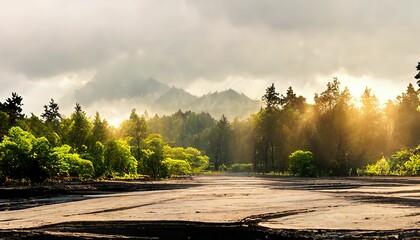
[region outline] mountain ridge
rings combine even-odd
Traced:
[[[242,118],[248,117],[249,115],[258,111],[263,104],[259,101],[251,99],[243,93],[239,93],[231,88],[221,91],[210,92],[210,93],[200,96],[196,96],[188,92],[182,88],[172,87],[160,96],[155,102],[158,108],[162,109],[167,113],[172,113],[181,110],[185,111],[204,112],[210,113],[213,117],[218,118],[224,115],[227,117],[232,119],[237,117]]]
[[[130,79],[127,85],[126,81],[121,81],[116,84],[111,84],[115,81],[102,81],[102,84],[90,83],[83,89],[77,92],[76,96],[78,100],[87,105],[93,104],[95,100],[93,96],[99,97],[100,100],[109,100],[113,101],[119,99],[129,100],[135,106],[143,108],[153,114],[171,114],[179,110],[185,111],[206,112],[210,114],[217,119],[224,115],[230,119],[239,118],[245,118],[259,110],[262,105],[261,101],[251,99],[244,94],[236,91],[231,88],[221,91],[210,92],[201,96],[194,95],[179,87],[170,86],[153,78]]]

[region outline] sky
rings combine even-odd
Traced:
[[[26,1],[22,0],[0,0],[0,101],[2,102],[16,92],[23,97],[23,109],[26,114],[40,115],[52,97],[58,103],[63,114],[69,117],[76,102],[80,102],[88,114],[93,116],[96,110],[114,124],[127,117],[132,109],[153,111],[137,102],[133,96],[122,94],[125,89],[135,89],[139,82],[152,78],[170,86],[181,87],[191,93],[199,96],[214,91],[222,91],[230,88],[259,100],[268,86],[273,82],[280,93],[285,93],[289,86],[312,102],[315,93],[324,91],[327,83],[335,77],[358,98],[366,86],[371,88],[382,102],[393,99],[404,91],[409,83],[415,83],[416,67],[420,59],[420,1],[414,0],[357,0],[347,1],[325,0],[153,0],[75,0],[71,1],[57,0]]]

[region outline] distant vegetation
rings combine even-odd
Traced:
[[[178,111],[171,115],[149,117],[147,114],[139,115],[134,108],[129,117],[117,128],[112,128],[97,112],[93,118],[89,118],[77,102],[71,117],[65,117],[60,114],[58,105],[53,99],[46,105],[41,116],[26,116],[22,114],[23,98],[14,92],[0,107],[0,181],[41,182],[48,179],[79,178],[89,179],[98,178],[136,179],[141,178],[161,179],[177,175],[199,174],[205,171],[226,171],[237,172],[284,173],[302,176],[394,175],[420,175],[420,90],[409,84],[406,91],[382,107],[370,88],[366,88],[362,96],[354,99],[347,88],[343,88],[335,77],[322,93],[315,93],[314,104],[308,104],[305,98],[296,94],[290,86],[284,95],[277,92],[274,84],[268,87],[262,98],[264,105],[259,111],[242,120],[236,118],[231,121],[223,114],[217,121],[206,112]]]

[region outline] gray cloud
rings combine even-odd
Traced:
[[[97,72],[92,79],[76,78],[81,83],[74,85],[65,96],[74,96],[72,100],[93,103],[95,99],[110,100],[133,97],[146,79],[151,78],[179,87],[184,87],[198,79],[219,83],[236,76],[251,79],[256,78],[280,84],[280,89],[292,85],[301,88],[318,84],[313,81],[318,76],[329,76],[338,71],[344,71],[353,76],[359,77],[364,75],[390,82],[407,82],[413,80],[414,68],[420,57],[420,34],[418,30],[420,1],[412,0],[401,1],[383,0],[363,1],[307,0],[232,0],[228,1],[218,0],[100,1],[77,1],[46,0],[29,2],[21,0],[0,1],[0,75],[0,81],[11,86],[1,90],[0,94],[13,91],[11,83],[23,78],[27,81],[40,82],[49,81],[51,85],[58,84],[59,76],[87,71]],[[46,103],[34,103],[41,106]]]

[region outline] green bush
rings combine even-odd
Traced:
[[[50,144],[45,137],[36,138],[30,133],[21,129],[19,126],[10,128],[7,136],[4,136],[3,140],[0,144],[0,178],[21,179],[28,179],[32,182],[40,182],[44,180],[48,177],[48,175]]]
[[[388,160],[384,157],[381,158],[381,159],[374,164],[370,164],[366,166],[366,174],[371,176],[376,175],[388,175],[390,172],[391,167],[390,166],[390,161]]]
[[[121,139],[117,140],[113,140],[108,142],[105,149],[104,156],[104,169],[103,171],[110,175],[114,174],[118,175],[133,174],[137,174],[137,165],[138,163],[136,159],[131,155],[130,146],[126,140]],[[103,161],[100,158],[99,161]]]
[[[420,155],[418,154],[410,156],[409,160],[404,163],[405,171],[406,169],[406,175],[420,175]]]
[[[76,153],[71,153],[71,147],[67,145],[62,145],[61,147],[57,147],[53,148],[51,155],[51,161],[50,161],[53,173],[51,173],[59,177],[80,177],[89,178],[94,175],[94,170],[92,162],[88,160],[83,159]]]
[[[309,177],[310,176],[315,176],[315,161],[313,153],[309,151],[297,150],[289,155],[290,164],[288,169],[292,172],[291,173],[297,176]]]
[[[186,148],[176,147],[172,148],[172,147],[166,145],[164,148],[164,154],[165,158],[173,159],[184,160],[190,165],[192,173],[197,174],[201,173],[204,169],[206,169],[209,163],[209,159],[207,155],[202,155],[200,151],[198,149],[191,147]]]
[[[231,170],[231,169],[224,164],[221,164],[219,167],[219,171],[222,172],[227,172]]]
[[[247,164],[243,163],[236,163],[231,165],[231,171],[236,173],[243,172],[241,173],[245,172],[248,173],[253,171],[253,167],[252,163]]]
[[[192,174],[192,169],[189,163],[185,160],[173,159],[168,158],[163,161],[163,164],[166,166],[168,173],[169,176],[180,175],[188,175]]]

